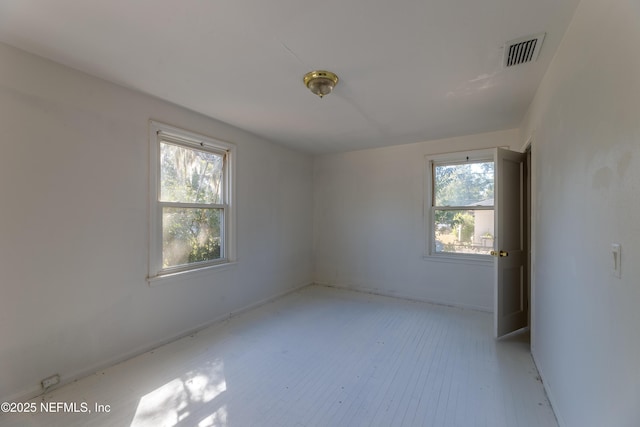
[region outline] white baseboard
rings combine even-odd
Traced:
[[[222,315],[197,326],[150,345],[139,348],[125,354],[94,365],[89,368],[66,374],[60,374],[61,382],[45,392],[38,386],[19,392],[2,399],[2,401],[15,402],[24,402],[46,394],[85,377],[89,376],[140,355],[156,349],[162,346],[199,332],[209,327],[283,297],[313,284],[314,283],[310,282],[282,291],[272,296],[250,304],[239,309]]]
[[[466,304],[453,303],[420,297],[413,295],[391,292],[382,291],[378,289],[374,289],[359,287],[351,287],[339,284],[332,283],[314,282],[315,285],[347,290],[375,295],[397,298],[405,300],[417,301],[442,306],[478,311],[488,313],[492,313],[493,311],[485,307]]]
[[[558,408],[557,401],[554,396],[553,392],[550,386],[545,379],[546,378],[541,366],[536,359],[535,353],[532,348],[531,355],[541,380],[545,392],[552,409],[557,421],[559,427],[566,427],[567,425],[561,415]]]

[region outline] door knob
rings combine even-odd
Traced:
[[[508,253],[509,252],[500,250],[501,251],[491,251],[490,254],[491,256],[498,257],[504,257],[508,256]]]

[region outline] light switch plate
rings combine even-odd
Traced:
[[[621,278],[621,245],[617,243],[611,243],[612,269],[612,273],[616,278]]]

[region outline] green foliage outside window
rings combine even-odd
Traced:
[[[221,233],[224,215],[223,202],[223,179],[224,157],[219,154],[189,148],[167,143],[161,143],[161,187],[160,202],[168,202],[162,209],[163,245],[163,268],[199,262],[215,260],[222,258],[221,241]]]

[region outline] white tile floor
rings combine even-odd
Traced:
[[[32,400],[38,407],[37,413],[29,415],[0,415],[1,426],[267,426],[435,426],[540,427],[557,425],[528,350],[528,343],[521,338],[495,342],[491,335],[492,318],[489,314],[316,286],[312,286],[207,329],[195,335],[172,343],[49,393],[45,397]],[[78,410],[89,409],[91,413],[69,413],[44,413],[40,405],[43,401],[45,405],[76,405]],[[95,404],[109,405],[109,413],[97,413]]]

